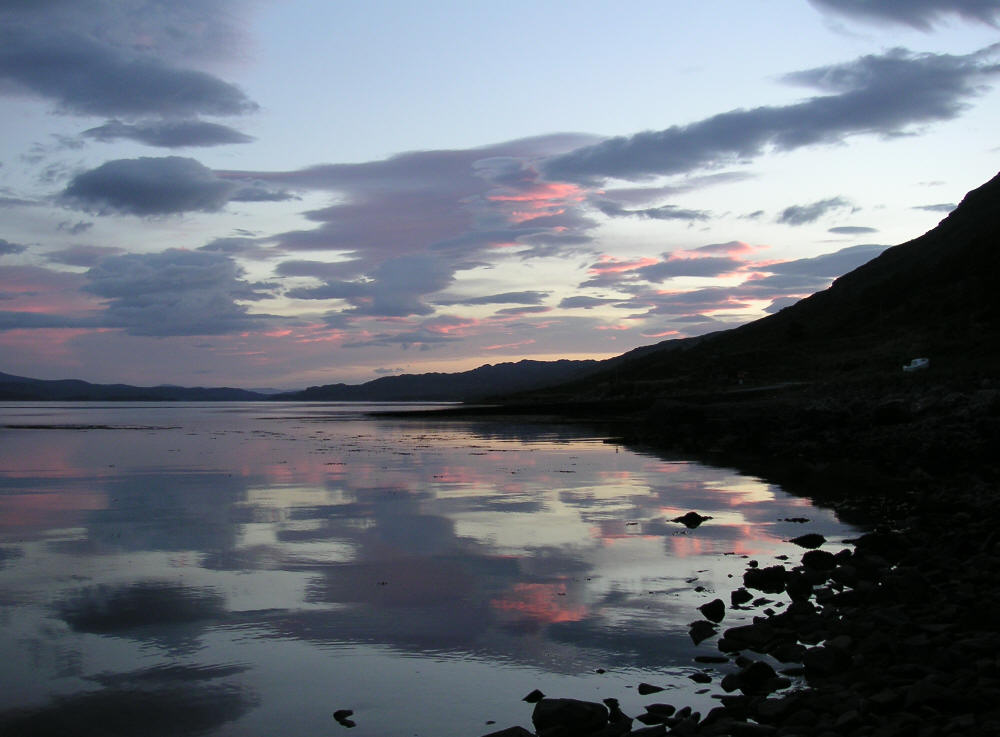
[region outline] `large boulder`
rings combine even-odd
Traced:
[[[609,712],[605,704],[565,698],[545,698],[537,702],[532,714],[532,721],[537,733],[561,727],[568,734],[585,734],[602,729],[608,724]]]

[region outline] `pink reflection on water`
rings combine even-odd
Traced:
[[[7,494],[0,496],[0,529],[7,530],[33,529],[72,525],[81,521],[87,512],[106,509],[108,505],[107,495],[99,492],[38,492],[23,494]]]
[[[588,616],[588,608],[583,605],[574,605],[567,601],[567,588],[565,583],[516,583],[502,597],[491,600],[490,606],[499,611],[517,615],[521,618],[548,623],[581,621]]]

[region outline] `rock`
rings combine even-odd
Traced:
[[[850,655],[844,651],[836,648],[818,647],[807,648],[803,656],[802,661],[806,671],[807,678],[830,676],[846,668],[850,662]]]
[[[764,568],[750,569],[745,572],[743,578],[744,586],[749,589],[753,589],[775,594],[783,592],[788,575],[788,571],[781,566],[772,566]]]
[[[668,722],[670,716],[655,713],[647,711],[646,713],[640,714],[636,717],[636,720],[646,725],[664,724]]]
[[[689,634],[695,645],[716,634],[717,630],[712,623],[704,620],[693,622],[690,626]]]
[[[672,716],[676,711],[675,707],[672,705],[664,703],[654,703],[646,706],[647,712],[668,717]]]
[[[533,737],[532,733],[520,726],[515,726],[481,736],[483,737]]]
[[[855,710],[849,710],[840,714],[834,723],[834,729],[841,733],[852,730],[861,724],[861,718],[859,713]]]
[[[771,666],[763,661],[754,661],[738,673],[740,690],[747,694],[755,694],[766,693],[774,690],[772,682],[777,679],[777,674]]]
[[[726,608],[724,602],[720,599],[715,599],[712,601],[702,605],[698,608],[705,618],[717,623],[722,621],[725,616],[725,612]]]
[[[648,695],[654,693],[660,692],[664,690],[663,688],[643,682],[638,685],[637,690],[640,695]]]
[[[722,656],[700,655],[693,658],[694,662],[709,664],[721,664],[729,662],[729,658]]]
[[[690,529],[694,529],[700,526],[704,521],[712,519],[712,517],[700,515],[697,512],[691,511],[682,516],[672,519],[671,521],[683,524]]]
[[[813,586],[807,577],[797,572],[791,573],[786,581],[785,588],[789,596],[793,601],[798,600],[807,600],[813,594]]]
[[[802,564],[808,569],[813,569],[821,571],[831,571],[835,569],[837,565],[837,561],[834,555],[827,551],[815,550],[811,550],[802,555]]]
[[[630,733],[630,737],[660,737],[667,734],[665,725],[661,724],[655,725],[636,730],[634,730]]]
[[[537,689],[535,689],[524,697],[522,700],[528,703],[537,703],[545,697],[544,693]]]
[[[697,673],[690,674],[688,678],[697,683],[701,683],[703,684],[710,683],[712,680],[711,676],[706,673],[702,672],[695,672]]]
[[[810,533],[791,539],[790,542],[804,548],[813,549],[817,548],[826,542],[826,538],[823,535],[815,533]]]
[[[353,715],[353,711],[349,709],[341,709],[333,712],[333,718],[341,725],[348,728],[352,728],[356,726],[356,723],[352,720],[348,718]]]
[[[752,594],[744,588],[735,589],[730,595],[731,602],[734,607],[739,606],[748,602],[754,598]]]
[[[560,727],[572,734],[584,734],[603,729],[609,722],[609,712],[604,704],[565,698],[544,698],[537,702],[532,714],[532,723],[538,733]]]

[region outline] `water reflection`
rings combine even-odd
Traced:
[[[549,693],[591,699],[614,695],[635,712],[642,699],[629,690],[641,680],[661,682],[697,698],[684,676],[696,652],[686,631],[698,605],[730,590],[748,555],[764,559],[795,552],[784,540],[811,530],[835,541],[849,533],[829,514],[737,472],[630,452],[579,430],[531,425],[372,420],[351,407],[324,405],[8,405],[0,406],[0,732],[16,733],[118,710],[126,734],[311,734],[330,728],[330,713],[340,706],[355,709],[358,735],[479,735],[487,718],[526,723],[518,699],[536,686]],[[156,733],[130,722],[129,700],[163,716]],[[671,520],[692,509],[713,518],[693,530]],[[171,732],[169,713],[176,708],[195,715]],[[807,525],[782,520],[805,517]]]

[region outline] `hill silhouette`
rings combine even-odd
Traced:
[[[149,387],[143,387],[120,384],[96,384],[76,379],[54,380],[43,380],[0,373],[0,401],[219,401],[251,401],[268,399],[265,395],[241,389],[224,387],[220,388],[186,387],[164,385]]]
[[[600,362],[592,360],[563,360],[554,361],[537,361],[529,360],[484,365],[465,372],[412,374],[382,377],[359,385],[335,384],[310,387],[304,390],[276,395],[272,399],[285,400],[333,401],[472,401],[488,397],[535,389],[585,375],[597,367]]]
[[[778,312],[743,326],[693,339],[668,341],[621,356],[586,378],[545,393],[546,399],[672,396],[746,386],[763,386],[792,382],[831,382],[900,375],[902,365],[915,357],[930,357],[931,372],[992,376],[1000,358],[1000,175],[966,195],[959,206],[931,231],[911,241],[885,250],[881,255],[834,281],[830,287]]]

